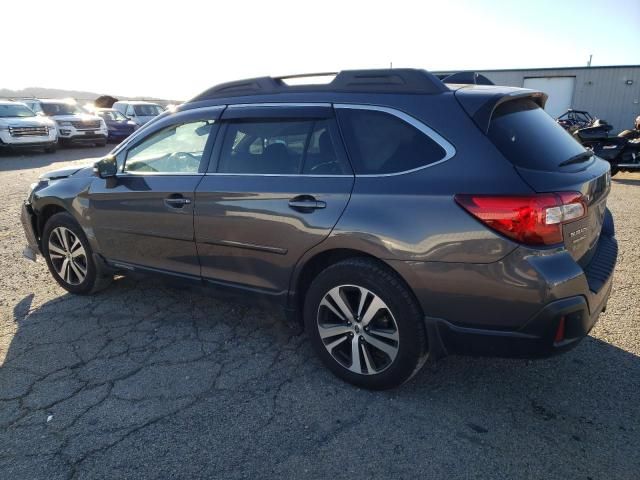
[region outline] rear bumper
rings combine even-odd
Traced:
[[[501,357],[528,358],[546,357],[564,352],[576,346],[592,329],[606,305],[611,289],[611,281],[609,281],[600,304],[591,312],[583,296],[570,297],[547,304],[524,328],[516,331],[493,330],[457,326],[441,319],[426,318],[428,332],[437,356],[443,356],[447,354],[458,354]],[[564,333],[560,340],[555,339],[562,321],[564,325]]]
[[[415,292],[427,316],[425,321],[432,353],[436,357],[451,353],[460,354],[515,357],[543,357],[563,352],[577,345],[591,330],[606,306],[611,291],[618,250],[612,224],[604,226],[597,248],[589,264],[583,268],[574,261],[566,251],[558,251],[540,256],[518,253],[493,264],[436,264],[411,262],[402,273],[411,285],[417,285]]]

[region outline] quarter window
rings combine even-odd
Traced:
[[[263,174],[307,174],[314,175],[346,174],[350,171],[344,159],[337,155],[334,140],[335,135],[330,132],[330,120],[293,120],[242,122],[228,124],[222,148],[218,169],[218,173]]]
[[[336,111],[345,138],[347,149],[355,170],[357,174],[385,174],[402,172],[425,166],[443,159],[447,154],[441,146],[418,129],[401,119],[389,113],[374,110],[341,108]]]
[[[214,122],[204,120],[172,126],[156,132],[142,142],[128,151],[124,168],[124,172],[143,173],[198,173],[207,141],[211,132]]]

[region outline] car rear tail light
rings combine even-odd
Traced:
[[[518,242],[529,245],[553,245],[563,242],[562,225],[583,217],[587,214],[587,206],[581,194],[577,192],[561,192],[559,193],[549,193],[526,196],[462,195],[455,195],[456,202],[475,217],[491,228],[508,237]]]

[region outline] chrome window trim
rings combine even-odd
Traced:
[[[129,176],[133,177],[148,176],[203,176],[205,173],[198,173],[176,172],[142,172],[138,173],[132,172],[119,172],[115,175],[118,177],[125,177]]]
[[[275,174],[249,173],[240,173],[208,172],[203,175],[208,176],[232,176],[255,177],[302,177],[309,178],[307,177],[316,178],[352,178],[355,176],[352,174],[342,174],[338,175],[334,174]]]
[[[445,150],[445,155],[441,160],[412,169],[398,172],[379,174],[355,174],[356,177],[386,177],[402,175],[411,173],[440,164],[454,157],[456,153],[455,147],[434,130],[414,117],[394,108],[374,105],[358,104],[348,104],[341,103],[333,105],[335,109],[350,109],[367,110],[383,112],[394,116],[409,124],[423,133]]]

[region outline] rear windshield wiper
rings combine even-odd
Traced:
[[[573,156],[566,160],[562,162],[558,165],[560,167],[572,164],[581,163],[586,161],[592,158],[594,154],[590,151],[585,151]]]

